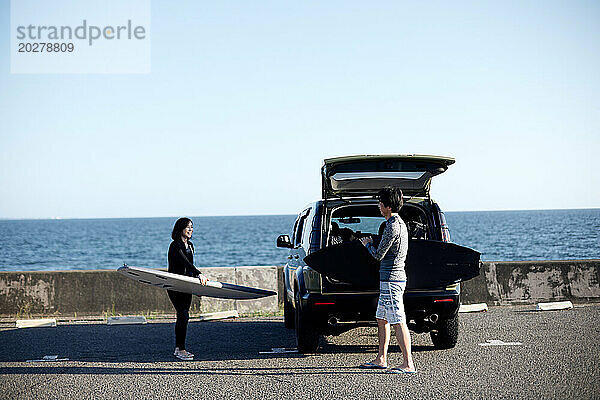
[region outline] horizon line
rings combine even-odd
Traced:
[[[72,216],[35,217],[0,217],[0,221],[19,220],[71,220],[106,219],[137,219],[160,218],[180,218],[182,215],[176,216],[116,216],[106,217]],[[555,208],[533,209],[495,209],[473,210],[448,210],[442,211],[445,213],[476,212],[500,212],[515,211],[557,211],[580,210],[595,210],[600,209],[600,207],[574,207],[570,208]],[[296,213],[284,214],[226,214],[204,215],[183,215],[183,217],[188,217],[192,218],[201,217],[243,217],[276,216],[289,216],[298,215]]]

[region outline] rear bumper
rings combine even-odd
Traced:
[[[301,296],[302,306],[313,319],[314,326],[324,333],[334,328],[350,328],[358,326],[372,325],[376,322],[375,315],[379,294],[378,292],[364,292],[360,293],[307,293]],[[432,291],[408,292],[404,295],[405,310],[409,327],[413,330],[419,332],[426,332],[434,328],[435,322],[453,318],[458,313],[459,305],[459,291]]]

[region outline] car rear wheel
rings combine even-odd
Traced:
[[[302,309],[299,292],[296,290],[295,299],[295,324],[298,353],[314,353],[318,350],[319,336],[316,330],[313,322],[309,315],[307,315],[306,311]]]
[[[285,328],[289,329],[293,329],[295,326],[295,314],[293,305],[291,303],[288,298],[288,293],[286,289],[284,287],[284,324]]]
[[[458,339],[458,314],[452,318],[447,320],[439,321],[436,325],[435,330],[430,332],[430,335],[435,348],[440,349],[449,349],[455,347]]]

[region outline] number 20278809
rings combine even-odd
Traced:
[[[41,42],[39,43],[18,43],[18,52],[20,53],[24,52],[31,53],[41,53],[45,52],[49,53],[56,52],[54,53],[67,52],[74,52],[74,43],[49,43]]]

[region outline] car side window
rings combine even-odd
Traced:
[[[292,232],[292,243],[295,243],[297,230],[298,225],[301,218],[302,217],[298,217],[295,222],[294,225]]]
[[[298,221],[297,226],[297,228],[294,237],[294,245],[295,247],[299,246],[302,242],[302,239],[304,230],[304,226],[308,215],[310,211],[311,210],[307,210],[302,213],[302,215]]]
[[[303,233],[301,242],[304,248],[308,251],[311,238],[314,229],[313,225],[314,215],[314,209],[307,210],[305,219]]]
[[[303,215],[299,220],[296,233],[295,235],[295,239],[294,246],[296,246],[300,245],[301,241],[304,223],[306,219],[306,215]]]

